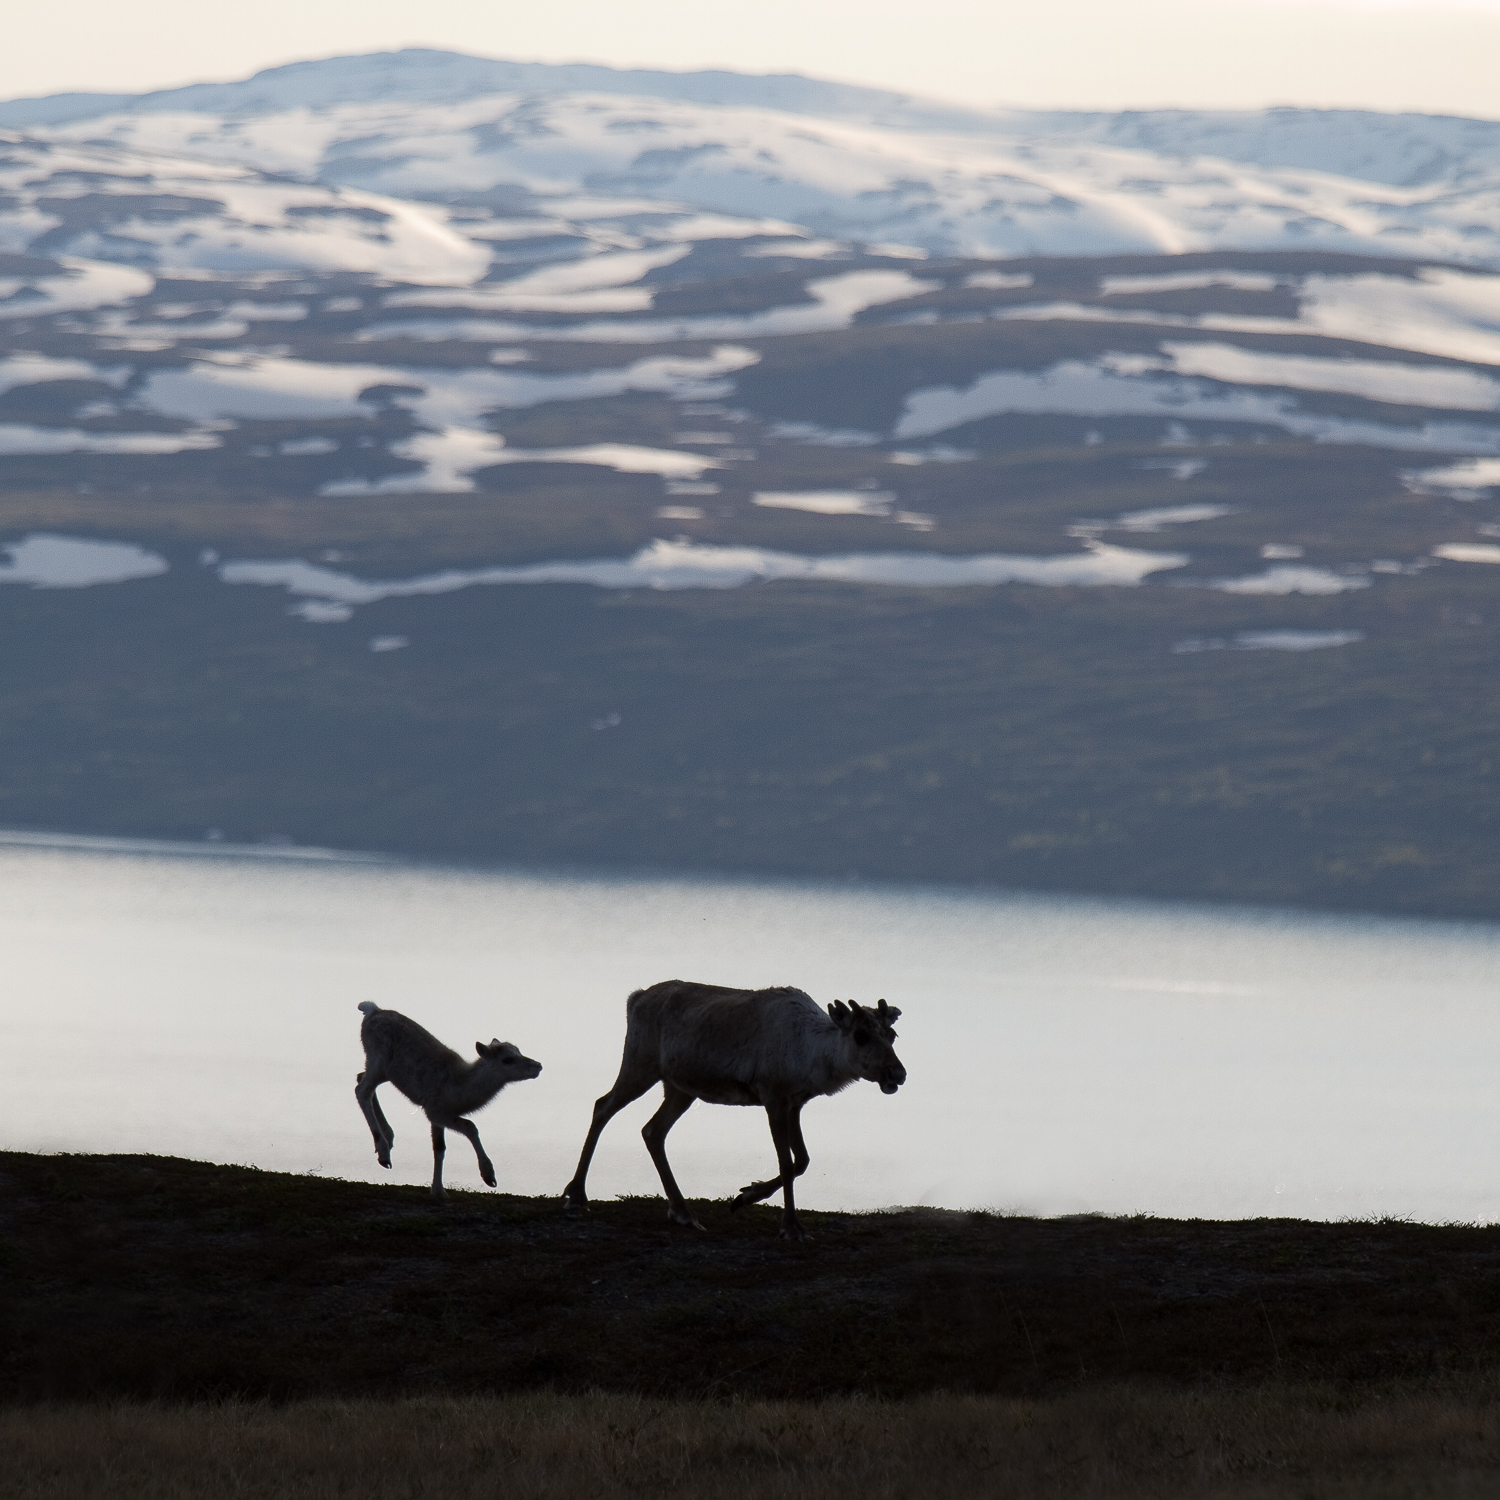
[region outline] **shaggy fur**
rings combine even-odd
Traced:
[[[782,1236],[805,1238],[795,1213],[793,1183],[810,1162],[800,1127],[800,1110],[814,1096],[834,1094],[860,1078],[879,1083],[885,1093],[894,1093],[907,1076],[892,1047],[899,1010],[881,1000],[875,1009],[836,1001],[824,1011],[803,991],[788,987],[749,991],[671,980],[632,994],[627,1002],[627,1029],[620,1071],[611,1091],[597,1101],[578,1167],[562,1196],[569,1206],[587,1207],[585,1180],[600,1135],[611,1117],[659,1081],[664,1084],[664,1103],[641,1132],[665,1189],[672,1221],[702,1229],[675,1183],[663,1146],[669,1129],[695,1101],[766,1108],[777,1156],[778,1176],[743,1187],[731,1206],[760,1201],[781,1188],[784,1202]]]
[[[445,1128],[463,1134],[474,1147],[482,1179],[490,1187],[497,1185],[494,1169],[482,1146],[476,1126],[466,1116],[482,1108],[510,1082],[538,1077],[542,1064],[528,1058],[509,1042],[475,1043],[477,1061],[467,1061],[408,1017],[366,1001],[359,1006],[365,1017],[361,1025],[361,1040],[365,1051],[366,1069],[357,1075],[356,1098],[370,1128],[380,1164],[388,1169],[395,1136],[376,1098],[375,1089],[387,1080],[425,1113],[430,1121],[434,1156],[433,1197],[444,1197],[442,1175],[445,1150]]]

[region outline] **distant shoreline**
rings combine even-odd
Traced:
[[[68,831],[0,828],[0,850],[29,850],[219,860],[392,869],[404,868],[482,877],[590,881],[625,884],[659,883],[832,891],[909,892],[958,898],[1061,901],[1145,909],[1167,908],[1213,912],[1237,910],[1250,914],[1289,915],[1489,928],[1500,926],[1500,918],[1251,900],[1082,889],[1017,887],[993,883],[913,879],[894,875],[825,875],[757,869],[695,868],[568,863],[525,863],[444,857],[424,852],[346,850],[276,841],[250,843],[78,833]]]

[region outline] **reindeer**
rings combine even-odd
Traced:
[[[408,1017],[366,1001],[357,1007],[365,1014],[360,1031],[367,1066],[357,1077],[355,1095],[373,1135],[378,1163],[389,1170],[394,1134],[376,1098],[376,1087],[388,1080],[425,1113],[431,1123],[434,1169],[431,1191],[435,1199],[446,1197],[442,1179],[445,1150],[445,1128],[463,1134],[474,1147],[481,1176],[487,1186],[496,1187],[495,1169],[482,1146],[477,1128],[466,1116],[484,1107],[510,1082],[537,1078],[542,1064],[524,1056],[513,1044],[495,1039],[488,1045],[476,1041],[477,1061],[468,1062]]]
[[[696,1099],[718,1104],[765,1107],[780,1170],[776,1177],[744,1187],[730,1205],[732,1211],[783,1190],[782,1238],[806,1239],[795,1213],[793,1183],[810,1163],[800,1124],[800,1110],[814,1096],[835,1094],[859,1078],[878,1083],[883,1093],[894,1094],[907,1075],[893,1048],[893,1023],[902,1013],[882,999],[876,1009],[836,1000],[825,1012],[803,991],[788,987],[750,991],[671,980],[632,994],[626,1003],[627,1027],[620,1071],[611,1090],[597,1101],[575,1175],[562,1194],[569,1208],[588,1208],[585,1179],[599,1138],[609,1119],[659,1081],[664,1084],[664,1102],[641,1132],[667,1195],[669,1220],[698,1229],[703,1228],[678,1189],[664,1150],[665,1135]]]

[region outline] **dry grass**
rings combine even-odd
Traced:
[[[503,1397],[176,1406],[130,1404],[41,1406],[0,1411],[0,1495],[35,1500],[69,1497],[345,1497],[610,1497],[614,1496],[829,1497],[1107,1496],[1478,1497],[1500,1490],[1500,1391],[1487,1384],[1353,1396],[1323,1387],[1262,1387],[1189,1392],[1134,1386],[1102,1387],[1044,1400],[933,1396],[895,1404],[847,1398],[820,1403],[651,1401],[631,1396],[536,1393]]]

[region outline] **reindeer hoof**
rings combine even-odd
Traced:
[[[810,1242],[813,1237],[798,1224],[783,1224],[779,1232],[779,1237],[786,1240],[805,1242]]]
[[[481,1175],[484,1182],[487,1186],[493,1188],[497,1186],[497,1180],[493,1167],[487,1164],[485,1167],[481,1168]]]
[[[561,1193],[561,1201],[565,1212],[589,1212],[590,1204],[584,1191],[576,1188],[571,1184]]]
[[[759,1182],[750,1184],[741,1189],[735,1199],[731,1203],[730,1208],[732,1213],[745,1205],[760,1202],[781,1186],[778,1180],[767,1183]]]
[[[693,1228],[706,1233],[705,1226],[689,1211],[678,1210],[674,1207],[669,1207],[669,1221],[687,1227]]]

